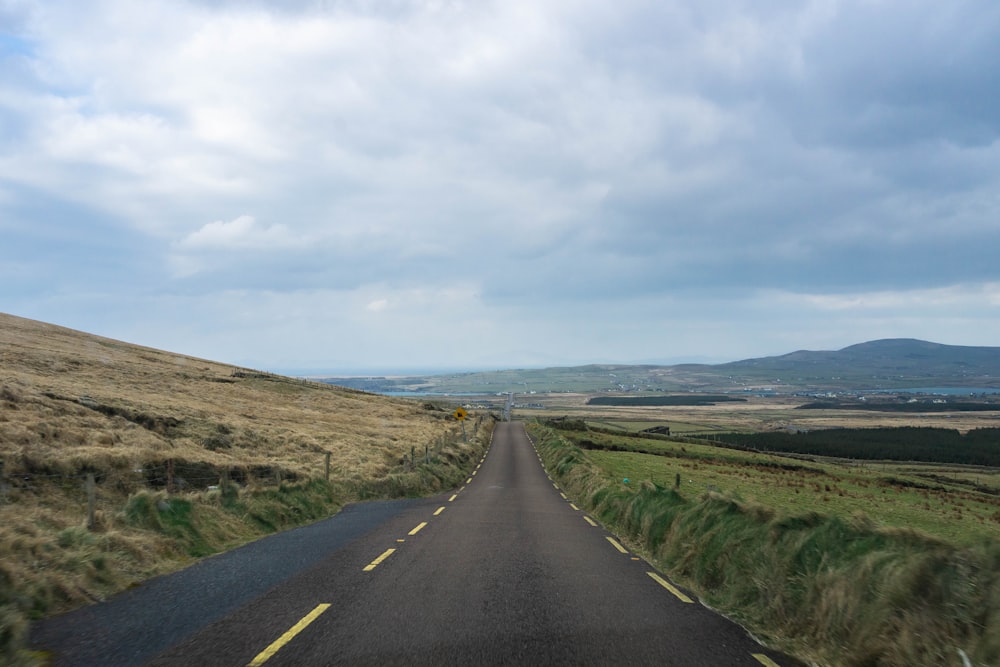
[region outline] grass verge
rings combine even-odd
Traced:
[[[958,547],[911,530],[879,527],[859,513],[848,519],[812,512],[788,515],[773,508],[712,492],[686,496],[666,486],[648,482],[628,485],[613,481],[588,456],[556,431],[536,424],[528,427],[548,469],[573,496],[603,522],[633,544],[656,565],[693,590],[709,605],[740,622],[763,641],[810,661],[825,665],[963,665],[963,654],[978,666],[1000,664],[1000,542],[988,539]]]
[[[25,650],[29,621],[106,598],[152,577],[182,568],[199,558],[230,549],[271,533],[326,518],[351,501],[431,495],[459,485],[488,446],[493,423],[487,420],[468,442],[447,443],[426,462],[408,462],[379,478],[366,478],[359,475],[331,480],[304,478],[274,486],[225,484],[216,490],[169,494],[164,490],[141,489],[121,498],[119,511],[102,513],[94,531],[48,506],[58,506],[56,490],[38,491],[34,520],[0,527],[0,646],[0,665],[44,665],[44,659]],[[0,505],[0,515],[20,509],[16,504]]]

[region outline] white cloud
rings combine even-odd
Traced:
[[[271,249],[302,244],[304,240],[295,238],[286,225],[280,224],[265,226],[258,223],[252,216],[242,215],[229,222],[215,221],[207,224],[182,239],[177,245],[180,249],[207,250],[224,249]]]
[[[905,313],[921,313],[932,319],[946,313],[979,311],[983,317],[996,317],[999,313],[991,313],[989,309],[1000,307],[1000,283],[984,283],[943,286],[938,288],[892,291],[881,291],[833,294],[814,294],[780,291],[767,293],[765,299],[783,303],[793,307],[825,312],[848,311],[854,313],[877,313],[884,316]]]
[[[626,0],[622,2],[330,3],[145,2],[18,3],[14,49],[0,53],[0,141],[0,217],[6,226],[0,261],[32,279],[30,289],[8,283],[3,301],[53,321],[107,288],[201,308],[198,294],[245,304],[267,303],[267,320],[300,322],[298,334],[261,321],[266,334],[240,338],[245,355],[265,358],[288,336],[303,356],[323,354],[328,329],[360,350],[344,359],[391,356],[414,364],[413,353],[440,363],[460,356],[500,363],[505,353],[540,360],[736,354],[843,338],[846,344],[890,332],[959,337],[959,322],[994,317],[1000,238],[1000,125],[997,121],[1000,11],[985,0],[947,7],[927,0],[844,3],[831,0],[773,3]],[[206,329],[228,330],[242,310],[205,307]],[[96,323],[127,330],[135,309]],[[45,311],[29,294],[64,294]],[[100,264],[66,248],[85,241]],[[538,333],[532,345],[510,343],[523,329]],[[634,324],[594,323],[596,312]],[[336,322],[354,321],[359,335]]]

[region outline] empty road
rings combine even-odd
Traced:
[[[498,424],[491,448],[478,469],[460,490],[432,499],[402,503],[371,519],[370,531],[343,540],[292,568],[295,572],[262,591],[256,570],[274,566],[244,558],[242,577],[254,592],[214,613],[212,602],[206,603],[205,623],[196,629],[161,633],[160,646],[107,648],[110,664],[191,665],[457,665],[461,664],[548,665],[616,664],[790,666],[798,663],[759,646],[740,627],[698,604],[633,554],[570,502],[547,476],[521,424]],[[169,587],[185,587],[183,572],[169,578],[163,611],[135,609],[149,623],[171,624]],[[280,535],[268,539],[267,558],[301,560],[302,546],[291,542],[283,552]],[[72,615],[47,621],[43,632],[33,632],[33,642],[40,647],[74,621]],[[64,633],[61,640],[51,639],[58,664],[85,664],[73,658],[73,635]]]

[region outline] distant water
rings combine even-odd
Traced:
[[[919,394],[940,395],[957,396],[991,394],[1000,394],[1000,388],[966,387],[925,387],[921,388],[902,388],[873,390],[872,393],[902,393]]]
[[[393,397],[476,397],[493,396],[493,393],[477,392],[460,393],[456,392],[451,392],[447,393],[441,392],[427,392],[405,391],[373,391],[372,393]]]

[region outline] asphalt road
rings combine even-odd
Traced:
[[[157,597],[128,602],[143,629],[156,622],[167,628],[153,642],[139,633],[132,648],[105,641],[107,653],[97,662],[80,661],[81,650],[95,641],[82,634],[82,621],[57,643],[58,627],[73,627],[72,615],[50,621],[32,631],[33,644],[56,649],[57,664],[246,665],[505,665],[604,665],[615,664],[791,666],[795,661],[762,648],[737,625],[702,606],[631,553],[569,501],[546,474],[521,424],[498,424],[488,456],[460,490],[433,499],[386,505],[370,519],[368,532],[358,536],[360,525],[346,538],[329,538],[320,555],[301,538],[285,544],[283,534],[269,539],[267,559],[296,561],[282,581],[259,583],[258,568],[275,570],[275,565],[243,560],[245,585],[254,590],[232,601],[218,585],[211,585],[226,602],[215,604],[209,595],[196,605],[208,608],[196,630],[188,620],[172,631],[174,613],[188,619],[199,614],[190,601],[177,603],[185,588],[199,583],[185,583],[185,572],[172,576]],[[244,580],[236,578],[221,588],[242,588]]]

